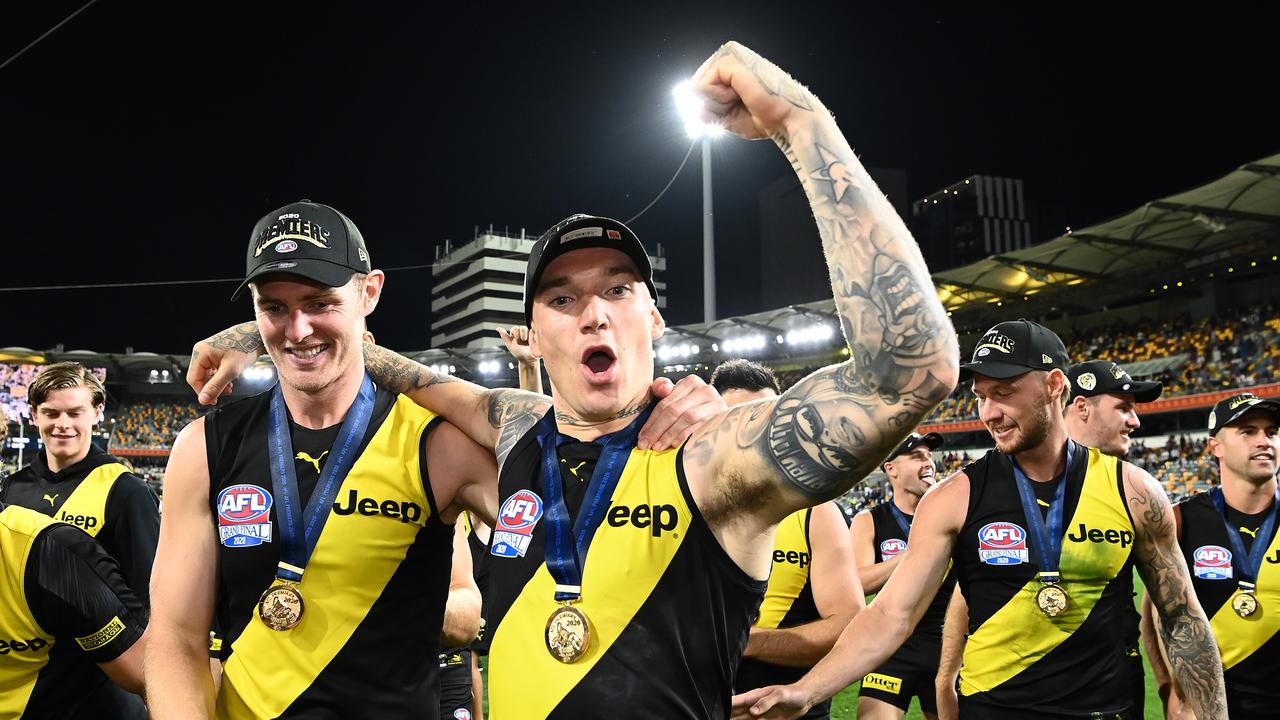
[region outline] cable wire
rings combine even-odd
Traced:
[[[698,142],[695,138],[691,143],[686,155],[673,175],[666,185],[651,202],[635,215],[623,223],[629,225],[641,216],[656,204],[663,196],[681,173]]]
[[[96,2],[98,0],[90,0],[87,3],[27,45],[12,56],[0,65],[1,70],[57,30]]]

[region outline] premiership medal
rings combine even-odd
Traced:
[[[546,646],[553,658],[562,663],[569,664],[574,663],[585,655],[591,639],[590,624],[583,612],[569,604],[563,604],[550,615],[545,630],[545,638]]]
[[[267,627],[276,631],[290,630],[298,625],[304,613],[305,607],[302,595],[294,585],[286,583],[272,585],[262,595],[258,604],[258,615]]]
[[[1051,583],[1044,583],[1036,593],[1036,602],[1038,607],[1047,617],[1054,618],[1064,613],[1069,608],[1069,597],[1066,591],[1059,585]]]
[[[1233,597],[1231,605],[1236,614],[1242,618],[1247,618],[1255,614],[1259,608],[1259,603],[1255,595],[1249,592],[1239,592]]]

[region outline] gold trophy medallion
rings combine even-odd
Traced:
[[[276,631],[287,631],[298,625],[303,615],[305,607],[302,595],[293,584],[277,584],[268,588],[262,595],[258,604],[258,615],[267,627]]]
[[[574,663],[585,655],[590,642],[590,624],[585,615],[575,607],[566,604],[559,607],[551,614],[546,625],[545,638],[547,648],[553,658],[562,663]]]
[[[1036,602],[1038,607],[1046,616],[1051,618],[1058,617],[1066,611],[1069,605],[1069,597],[1065,589],[1056,584],[1049,583],[1041,586],[1036,595]]]
[[[1247,618],[1255,614],[1258,610],[1260,606],[1256,597],[1253,593],[1247,592],[1238,592],[1232,599],[1231,605],[1236,614],[1242,618]]]

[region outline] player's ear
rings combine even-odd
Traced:
[[[534,326],[531,319],[531,323],[528,329],[528,335],[530,350],[534,358],[543,359],[543,354],[540,348],[540,334]]]
[[[375,269],[365,275],[362,284],[357,289],[361,296],[363,316],[368,316],[377,306],[385,281],[385,272]]]
[[[651,340],[656,342],[665,332],[666,327],[665,320],[658,309],[655,302],[651,307],[650,313],[651,315]]]

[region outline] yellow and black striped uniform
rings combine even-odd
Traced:
[[[80,461],[58,472],[48,468],[45,451],[35,453],[33,463],[0,482],[0,502],[26,507],[80,528],[96,539],[119,564],[127,583],[144,605],[149,605],[149,583],[159,532],[158,501],[154,492],[116,458],[91,445],[88,454]]]
[[[140,705],[129,702],[127,693],[115,686],[95,664],[114,661],[143,635],[146,613],[126,585],[115,562],[83,531],[26,508],[0,504],[0,718],[60,718],[129,718]]]
[[[1267,543],[1267,550],[1255,585],[1260,610],[1247,618],[1241,618],[1233,610],[1230,602],[1238,587],[1237,571],[1231,564],[1231,547],[1222,516],[1206,492],[1180,503],[1181,521],[1180,543],[1198,599],[1209,617],[1221,654],[1230,717],[1280,718],[1280,695],[1275,682],[1275,669],[1280,666],[1280,533],[1273,531],[1271,538],[1255,537],[1269,510],[1257,515],[1244,515],[1227,506],[1228,518],[1238,530],[1247,552],[1258,542]]]
[[[1060,562],[1062,583],[1070,598],[1069,610],[1054,619],[1041,613],[1034,598],[1039,587],[1034,540],[1028,530],[1009,458],[994,449],[964,469],[970,481],[970,507],[953,558],[961,588],[970,608],[969,637],[964,651],[959,690],[963,715],[967,707],[978,716],[1000,716],[1013,708],[1024,717],[1115,717],[1130,706],[1126,665],[1127,623],[1133,619],[1123,604],[1132,602],[1125,579],[1131,575],[1135,526],[1125,503],[1119,459],[1074,444],[1074,455],[1065,491],[1064,532]],[[1043,513],[1059,481],[1034,483]]]
[[[812,565],[812,549],[809,532],[812,508],[806,508],[790,515],[779,524],[775,538],[770,576],[760,610],[760,616],[753,627],[773,629],[790,627],[818,620],[821,616],[814,601],[810,573]],[[781,666],[744,657],[741,662],[735,682],[735,692],[743,692],[755,688],[793,683],[804,675],[806,669]],[[815,719],[830,717],[830,700],[813,706],[802,718]]]
[[[493,720],[617,718],[701,719],[728,716],[734,674],[767,583],[750,578],[724,551],[696,507],[684,475],[681,450],[659,451],[632,450],[584,562],[580,608],[592,624],[587,654],[572,665],[560,663],[546,649],[544,634],[548,618],[558,606],[554,599],[555,584],[544,562],[545,522],[537,521],[522,556],[490,556],[486,627],[492,633],[489,660],[489,717]],[[533,429],[514,446],[500,474],[499,492],[503,507],[490,546],[501,547],[505,512],[516,493],[531,493],[545,500],[539,479],[541,454]],[[601,447],[594,443],[569,443],[559,447],[566,502],[572,516],[576,515]]]
[[[205,429],[212,486],[210,500],[220,540],[215,620],[222,634],[223,679],[217,705],[219,718],[436,717],[438,712],[437,655],[452,558],[452,527],[441,524],[430,487],[423,447],[435,415],[380,388],[356,462],[341,485],[299,587],[305,602],[304,616],[295,629],[271,631],[257,616],[256,605],[262,592],[272,584],[280,554],[280,529],[273,495],[267,445],[270,392],[235,403],[207,415]],[[289,423],[301,502],[308,501],[340,427],[310,430]]]

